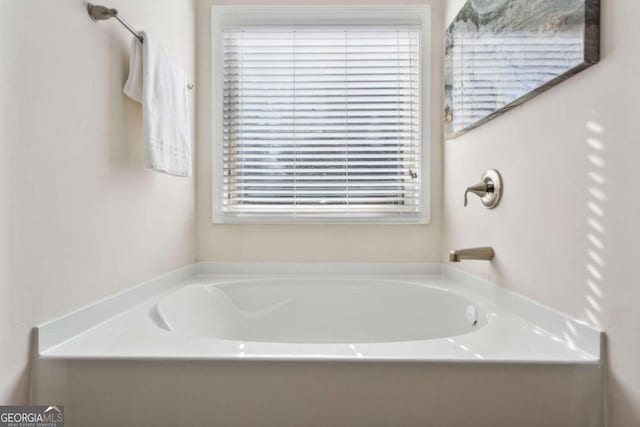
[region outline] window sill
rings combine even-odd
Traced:
[[[405,217],[395,216],[373,217],[337,217],[333,218],[321,217],[301,217],[295,218],[291,217],[285,218],[280,217],[250,216],[236,216],[214,217],[212,221],[214,225],[234,224],[257,225],[356,225],[426,225],[430,224],[430,219],[425,215]]]

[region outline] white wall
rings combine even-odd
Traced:
[[[401,3],[432,3],[433,29],[432,99],[431,160],[431,225],[281,225],[211,224],[212,191],[211,148],[213,130],[211,126],[210,4],[274,4],[273,0],[260,1],[220,0],[197,0],[198,82],[200,87],[198,100],[197,215],[198,232],[197,245],[198,259],[202,261],[327,261],[342,262],[375,261],[387,262],[402,261],[436,261],[440,258],[441,236],[441,146],[439,142],[442,138],[440,113],[442,100],[442,34],[440,1],[410,1]],[[311,1],[292,1],[288,4],[371,4],[376,3],[389,4],[388,0]],[[275,3],[287,4],[286,0]]]
[[[10,106],[5,102],[1,102],[6,98],[10,85],[8,78],[9,50],[10,42],[7,37],[0,37],[0,58],[5,58],[0,64],[0,374],[0,403],[15,401],[13,395],[20,399],[27,394],[26,383],[24,379],[25,373],[23,369],[14,370],[8,368],[16,366],[24,366],[25,356],[21,351],[17,356],[12,347],[16,341],[18,330],[23,334],[19,337],[23,339],[27,330],[25,326],[18,324],[14,318],[13,302],[11,298],[13,293],[10,287],[9,212],[10,206],[9,167],[9,142],[11,138],[8,125],[8,117]],[[8,17],[9,1],[4,0],[0,2],[0,28],[7,26],[9,22]]]
[[[608,333],[609,419],[611,426],[640,425],[640,276],[636,267],[640,254],[640,202],[635,188],[640,179],[640,105],[640,56],[638,52],[638,20],[640,16],[640,3],[635,0],[602,1],[602,62],[495,120],[463,136],[444,143],[444,211],[443,258],[451,248],[491,244],[498,254],[494,263],[472,262],[458,264],[463,268],[494,280],[505,286],[602,328]],[[502,172],[506,184],[502,204],[494,211],[484,210],[474,196],[465,210],[462,205],[464,187],[474,183],[487,168],[496,168]],[[448,0],[445,23],[449,23],[463,4],[463,0]]]
[[[95,23],[88,18],[83,0],[2,0],[0,32],[3,47],[2,102],[7,125],[1,127],[3,145],[10,142],[11,281],[7,281],[6,218],[7,183],[6,150],[0,149],[0,293],[0,403],[27,401],[28,333],[32,326],[143,280],[195,261],[195,180],[171,177],[144,169],[141,142],[141,107],[121,94],[126,77],[131,36],[116,21]],[[130,23],[153,34],[171,56],[194,78],[195,44],[193,5],[191,0],[108,0],[107,5],[118,8]]]

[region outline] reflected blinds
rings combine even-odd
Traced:
[[[331,27],[310,29],[231,29],[223,31],[223,129],[224,133],[222,211],[224,217],[308,218],[312,219],[398,217],[419,215],[421,208],[421,175],[425,166],[420,164],[420,31],[409,27],[376,29],[364,28],[344,29]]]

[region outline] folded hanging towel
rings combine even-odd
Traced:
[[[143,44],[135,36],[132,41],[129,76],[123,90],[125,94],[143,105],[143,126],[146,166],[155,170],[178,176],[192,176],[192,166],[188,109],[187,81],[186,73],[172,62],[169,58],[147,33],[141,32]]]

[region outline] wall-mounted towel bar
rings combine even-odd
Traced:
[[[144,38],[126,21],[120,17],[118,11],[115,9],[99,5],[94,5],[90,3],[87,6],[88,13],[90,17],[93,21],[106,20],[114,18],[126,28],[130,32],[142,43]],[[190,82],[187,86],[189,90],[192,90],[195,86]]]

